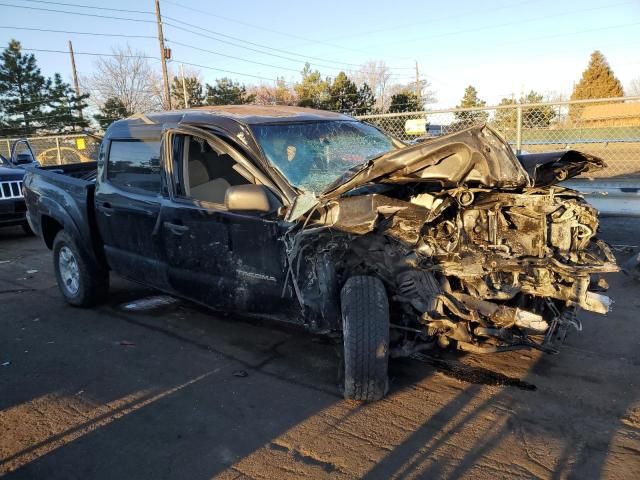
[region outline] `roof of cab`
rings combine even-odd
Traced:
[[[226,106],[207,106],[188,109],[157,112],[145,114],[136,114],[128,118],[116,121],[112,126],[118,128],[149,125],[161,125],[169,123],[179,123],[205,125],[210,124],[215,125],[224,120],[232,120],[245,125],[280,123],[312,121],[347,120],[353,120],[352,117],[335,112],[290,106],[233,105]]]

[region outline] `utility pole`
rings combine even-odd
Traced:
[[[167,68],[166,62],[167,56],[167,52],[165,48],[164,41],[163,31],[159,0],[155,0],[155,7],[159,44],[161,57],[164,91],[166,106],[171,110],[171,100],[170,91]]]
[[[416,94],[417,102],[421,111],[423,107],[421,99],[421,83],[419,75],[419,70],[418,63],[419,62],[415,61],[416,83]]]
[[[77,97],[80,97],[81,94],[80,89],[77,73],[74,54],[73,47],[71,40],[68,41],[72,72],[72,76]],[[78,107],[79,116],[82,121],[83,118],[82,109]]]
[[[183,96],[185,110],[189,108],[189,101],[188,94],[185,81],[184,71],[183,64],[180,65],[181,80],[182,78]]]

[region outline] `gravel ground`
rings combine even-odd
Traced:
[[[89,311],[68,307],[59,296],[52,271],[50,253],[37,238],[24,237],[19,229],[3,229],[0,236],[0,476],[29,479],[146,478],[230,479],[253,478],[513,478],[640,479],[640,335],[638,323],[640,283],[619,273],[609,277],[616,305],[608,317],[583,313],[584,332],[571,335],[559,355],[550,356],[534,352],[513,352],[491,356],[444,354],[436,358],[396,361],[391,364],[391,389],[387,399],[370,405],[342,400],[336,386],[337,360],[335,347],[305,333],[269,323],[212,314],[185,303],[168,304],[154,311],[130,312],[122,306],[155,293],[115,278],[109,303]],[[605,218],[602,235],[614,245],[640,245],[640,221]],[[618,248],[621,261],[633,252]]]

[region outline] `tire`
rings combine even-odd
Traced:
[[[62,229],[56,236],[53,243],[53,252],[54,270],[59,288],[64,298],[70,305],[78,307],[90,307],[107,297],[109,285],[109,278],[108,273],[93,266],[77,246],[75,240]]]
[[[28,236],[33,236],[34,234],[34,233],[29,224],[27,221],[24,221],[21,225],[22,228],[24,233]]]
[[[389,308],[387,296],[383,283],[377,278],[368,276],[356,276],[348,279],[341,290],[341,309],[343,325],[344,365],[344,398],[365,401],[374,401],[383,398],[388,389],[389,322]]]

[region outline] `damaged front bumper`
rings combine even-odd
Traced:
[[[502,139],[487,127],[476,127],[382,157],[327,193],[305,215],[290,252],[290,263],[296,265],[296,291],[308,301],[320,282],[317,264],[331,262],[340,281],[357,274],[375,275],[384,281],[392,304],[391,355],[406,355],[438,345],[478,353],[489,353],[530,347],[553,353],[571,328],[582,329],[576,313],[582,309],[606,315],[613,301],[602,293],[605,283],[600,274],[619,271],[609,247],[596,237],[598,226],[597,212],[575,191],[553,185],[560,179],[605,165],[601,160],[574,152],[531,159],[526,170]],[[309,264],[305,281],[300,273],[300,252]]]

